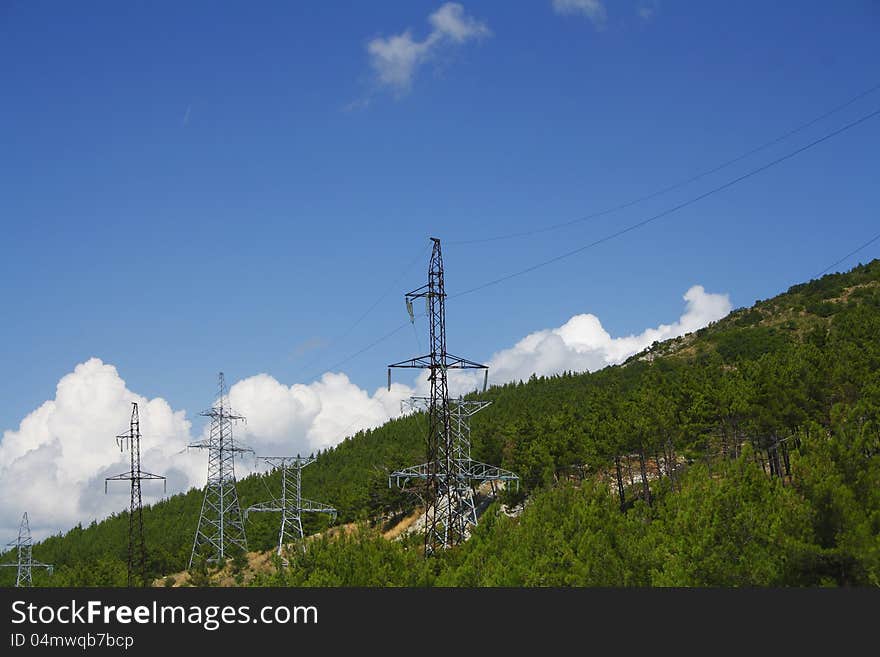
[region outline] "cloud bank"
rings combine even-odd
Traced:
[[[462,5],[454,2],[447,2],[427,18],[432,28],[430,33],[422,40],[415,39],[409,29],[386,38],[378,37],[369,41],[366,46],[371,65],[377,82],[382,86],[389,88],[399,95],[404,93],[410,89],[419,68],[443,51],[468,42],[488,37],[492,34],[486,24],[466,14]]]
[[[36,539],[127,508],[129,491],[123,483],[112,484],[110,494],[104,495],[103,478],[128,470],[128,454],[118,451],[113,437],[127,430],[131,401],[138,401],[141,421],[143,469],[168,476],[168,495],[205,484],[206,456],[200,449],[182,453],[188,443],[205,436],[194,436],[185,411],[175,410],[162,398],[149,399],[130,390],[114,366],[92,357],[58,381],[55,396],[24,418],[17,429],[5,431],[0,442],[0,545],[14,538],[22,512],[28,511]],[[307,454],[332,446],[361,429],[375,427],[400,414],[400,401],[414,394],[425,395],[428,387],[424,372],[409,385],[395,383],[390,391],[381,386],[370,393],[351,382],[344,373],[327,373],[310,384],[285,385],[264,372],[239,381],[230,387],[230,404],[248,419],[246,424],[236,425],[234,436],[261,455]],[[709,293],[696,284],[684,294],[685,308],[678,320],[626,336],[612,337],[594,314],[576,314],[561,326],[534,332],[490,358],[490,383],[498,384],[566,371],[591,371],[622,361],[656,342],[694,331],[731,312],[729,295]],[[460,371],[450,378],[450,392],[456,396],[482,386],[482,376]],[[161,498],[161,484],[144,484],[145,503]],[[253,469],[253,461],[248,459],[235,465],[240,476]]]
[[[236,435],[259,454],[272,455],[308,454],[333,446],[346,436],[360,430],[379,426],[399,414],[400,402],[413,394],[413,388],[395,383],[390,391],[381,386],[372,395],[351,382],[345,374],[327,372],[319,380],[308,385],[298,384],[287,386],[268,374],[259,374],[239,381],[230,388],[230,403],[234,409],[247,417],[247,424],[238,428]]]
[[[489,362],[492,382],[499,383],[527,379],[532,374],[549,375],[569,370],[578,371],[590,371],[621,362],[650,346],[654,342],[680,336],[698,329],[727,315],[732,308],[728,295],[707,293],[702,286],[696,285],[688,290],[683,297],[686,302],[685,312],[676,322],[646,329],[641,334],[614,338],[603,327],[598,317],[592,314],[575,315],[559,328],[541,330],[528,335],[511,348],[496,353]]]
[[[45,402],[22,421],[18,429],[4,432],[0,447],[0,539],[4,543],[17,535],[17,525],[23,512],[28,510],[32,533],[38,537],[104,516],[128,506],[129,490],[122,482],[111,484],[108,495],[104,493],[104,477],[129,471],[128,452],[120,453],[114,437],[128,430],[132,402],[138,402],[142,439],[142,468],[168,477],[169,492],[184,489],[196,474],[196,462],[175,456],[189,441],[191,427],[184,411],[176,411],[162,398],[148,399],[129,390],[114,366],[93,358],[79,365],[58,382],[54,399]],[[163,491],[161,483],[148,483],[143,485],[144,503],[160,498]]]

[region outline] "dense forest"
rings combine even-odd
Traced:
[[[522,477],[519,492],[506,491],[486,512],[470,540],[458,548],[424,560],[418,535],[387,541],[381,531],[414,508],[415,499],[387,486],[388,471],[421,460],[425,430],[423,415],[407,416],[351,437],[323,453],[303,474],[303,495],[328,502],[339,508],[339,523],[357,523],[354,531],[328,534],[324,517],[309,518],[307,533],[324,532],[308,542],[306,551],[292,551],[290,565],[256,575],[253,585],[627,586],[880,585],[880,260],[841,274],[828,275],[733,313],[696,333],[653,345],[622,364],[591,373],[568,373],[490,388],[478,397],[494,403],[472,419],[473,457],[515,471]],[[34,546],[34,559],[56,564],[55,574],[33,573],[37,585],[125,585],[128,518],[125,513],[49,538]],[[147,508],[145,518],[151,571],[156,577],[186,569],[202,493],[193,489]],[[281,489],[277,474],[249,476],[238,484],[243,505],[260,502]],[[247,522],[251,550],[270,550],[277,536],[277,517],[262,513]],[[15,569],[2,569],[0,583],[11,584]],[[193,584],[210,582],[203,571],[192,575]]]

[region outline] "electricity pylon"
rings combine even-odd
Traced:
[[[132,408],[129,431],[116,437],[116,442],[122,452],[127,447],[130,453],[130,471],[105,478],[105,495],[110,481],[130,481],[129,531],[127,576],[129,588],[135,586],[135,575],[139,576],[141,581],[140,585],[146,587],[148,583],[146,568],[146,553],[142,504],[141,481],[146,480],[163,480],[163,492],[167,492],[166,477],[142,471],[140,464],[140,437],[138,402],[132,402]]]
[[[467,527],[476,521],[471,482],[476,471],[472,472],[466,431],[459,431],[454,424],[448,390],[447,372],[451,369],[484,369],[483,389],[485,390],[488,376],[488,366],[448,354],[446,346],[445,282],[440,240],[432,237],[433,247],[428,272],[428,283],[406,294],[405,299],[410,318],[414,321],[413,300],[425,298],[429,329],[430,353],[412,359],[388,365],[388,385],[390,390],[392,368],[416,368],[429,370],[430,395],[425,400],[428,415],[427,458],[424,464],[390,473],[389,482],[396,479],[399,483],[414,479],[424,480],[425,500],[425,554],[429,555],[441,549],[459,544],[467,538]],[[459,416],[463,418],[467,415],[462,404]],[[487,479],[494,473],[486,471],[481,474]],[[500,468],[495,473],[501,478]]]
[[[474,487],[484,482],[491,483],[494,493],[496,482],[514,482],[518,489],[519,477],[513,472],[472,459],[470,451],[470,417],[490,405],[492,401],[472,400],[465,400],[460,396],[450,401],[452,422],[451,426],[455,475],[458,480],[458,489],[460,493],[460,513],[456,516],[460,526],[456,529],[461,535],[468,536],[471,527],[477,524],[476,504],[474,497]],[[389,475],[389,485],[395,481],[400,488],[406,488],[410,480],[425,480],[427,476],[427,463],[393,472]],[[426,397],[412,397],[401,403],[402,411],[416,412],[425,410],[428,406],[430,399]]]
[[[221,563],[236,550],[247,551],[246,535],[237,493],[234,463],[236,454],[254,451],[249,448],[235,445],[232,433],[233,423],[246,418],[233,412],[229,404],[224,374],[219,373],[219,390],[215,405],[200,415],[211,418],[210,434],[207,439],[190,444],[189,448],[208,449],[208,470],[206,487],[189,564],[191,569],[202,546],[208,546],[213,554],[207,560]]]
[[[285,543],[303,540],[302,513],[327,513],[335,520],[337,513],[336,508],[301,497],[301,470],[316,460],[314,456],[304,457],[298,455],[295,457],[257,457],[274,468],[281,471],[281,498],[248,507],[245,512],[246,517],[250,512],[281,512],[281,518],[277,554],[281,557]]]
[[[32,547],[33,543],[29,525],[28,515],[26,511],[22,517],[17,540],[9,542],[6,546],[17,548],[17,562],[10,564],[0,564],[0,567],[17,567],[16,587],[32,587],[32,568],[46,568],[49,574],[53,574],[54,566],[32,560]]]

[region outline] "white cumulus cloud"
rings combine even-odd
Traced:
[[[395,383],[390,391],[383,387],[377,389],[372,395],[351,382],[345,374],[327,372],[319,380],[307,385],[299,384],[287,386],[267,374],[260,374],[239,381],[230,388],[230,403],[236,411],[247,417],[247,424],[238,427],[237,436],[259,454],[272,455],[308,454],[333,446],[346,436],[359,430],[379,426],[399,414],[401,400],[413,394],[413,390],[407,386]]]
[[[447,2],[435,12],[429,16],[429,20],[434,30],[428,38],[430,40],[437,40],[442,37],[446,37],[456,42],[461,43],[471,39],[488,37],[491,33],[486,24],[466,15],[461,4],[453,2]]]
[[[17,526],[23,511],[29,511],[31,529],[35,536],[44,537],[51,532],[102,517],[126,507],[128,502],[128,489],[123,483],[111,484],[108,495],[104,493],[104,477],[129,471],[128,453],[120,452],[114,437],[128,430],[132,402],[138,402],[142,439],[141,448],[143,469],[168,476],[169,489],[187,488],[196,471],[193,461],[175,456],[186,445],[190,435],[190,424],[183,411],[174,411],[163,398],[148,399],[130,391],[114,366],[93,358],[79,365],[58,382],[54,399],[47,401],[21,421],[17,430],[4,431],[0,447],[0,539],[4,543],[17,535]],[[145,503],[162,497],[162,483],[145,483],[143,489]]]
[[[582,14],[592,22],[596,28],[604,28],[607,18],[607,12],[601,0],[553,0],[552,4],[555,11],[559,14],[567,15],[574,14]]]
[[[377,37],[367,42],[367,50],[372,68],[379,83],[392,89],[399,94],[409,90],[419,67],[429,61],[443,49],[470,41],[488,37],[491,33],[486,24],[466,14],[462,5],[454,2],[447,2],[429,16],[428,20],[432,28],[431,32],[422,40],[413,37],[409,29],[389,37]]]
[[[490,361],[491,382],[498,383],[527,379],[531,374],[548,375],[570,370],[577,371],[590,371],[621,362],[651,345],[655,341],[661,341],[694,331],[727,315],[732,308],[729,295],[707,293],[701,285],[694,285],[683,296],[686,303],[685,311],[677,322],[646,329],[637,335],[613,337],[604,329],[598,317],[592,314],[576,314],[560,327],[538,331],[528,335],[511,348],[496,353]]]

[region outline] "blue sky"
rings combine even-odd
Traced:
[[[880,91],[777,146],[681,190],[600,219],[523,239],[467,245],[453,243],[563,222],[660,189],[761,144],[880,82],[880,5],[875,2],[589,2],[566,13],[552,2],[462,2],[462,16],[483,29],[458,41],[447,34],[432,41],[432,16],[443,2],[196,3],[6,2],[0,8],[0,281],[0,429],[11,429],[55,392],[57,380],[93,355],[116,366],[130,389],[193,413],[209,405],[220,368],[233,381],[265,371],[284,383],[307,382],[407,319],[401,294],[423,283],[428,235],[444,239],[450,294],[559,254],[685,200],[880,107]],[[684,292],[697,283],[742,307],[809,278],[878,231],[880,127],[879,117],[763,174],[635,232],[577,256],[449,303],[449,349],[483,361],[533,331],[560,325],[577,313],[594,313],[612,336],[633,333],[680,317]],[[414,331],[405,331],[338,368],[367,391],[383,385],[386,364],[420,351]],[[408,31],[413,44],[428,44],[403,85],[383,82],[368,45]],[[372,312],[340,341],[354,320],[387,292]],[[841,267],[880,255],[878,243]]]

